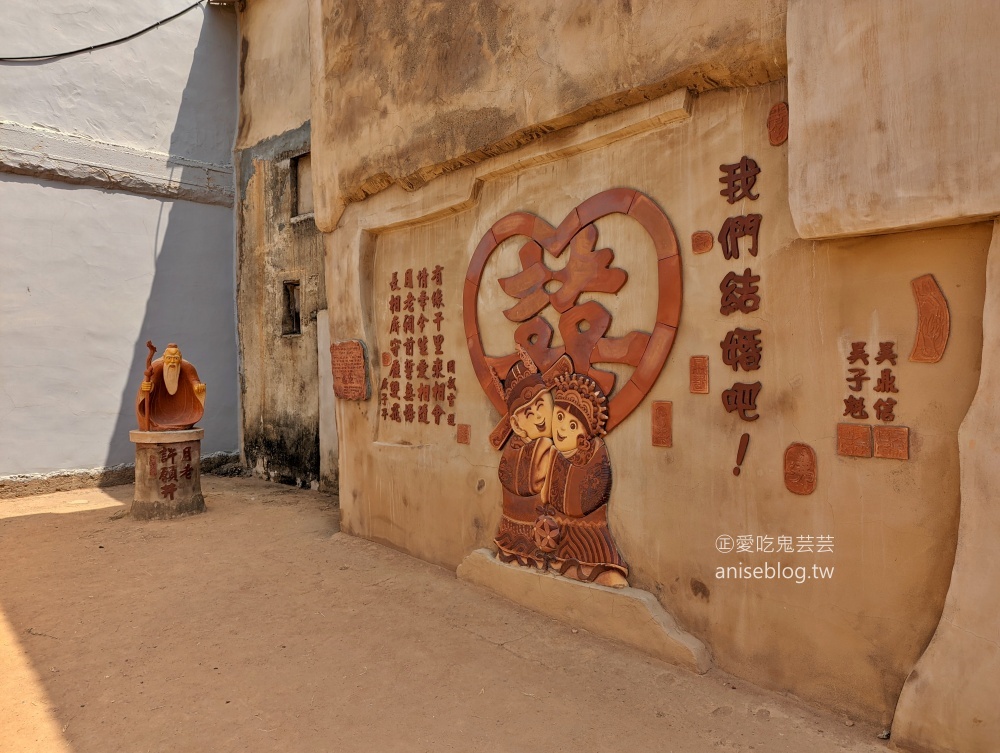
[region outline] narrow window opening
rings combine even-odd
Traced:
[[[300,282],[296,280],[283,282],[283,302],[282,335],[294,335],[301,334],[300,301]]]
[[[312,215],[314,208],[311,171],[311,156],[309,152],[293,158],[290,163],[293,186],[292,217],[298,217]]]

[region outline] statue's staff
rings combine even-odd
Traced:
[[[147,340],[146,346],[149,350],[146,361],[146,368],[144,372],[144,381],[142,386],[145,393],[143,398],[142,425],[140,428],[144,431],[149,431],[149,401],[152,387],[151,380],[153,372],[152,363],[153,357],[157,350],[151,340]],[[149,389],[145,389],[148,384]]]

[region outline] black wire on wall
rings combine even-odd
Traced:
[[[207,0],[198,0],[175,14],[158,21],[140,30],[121,38],[65,52],[31,56],[0,57],[0,63],[18,63],[44,61],[59,59],[74,55],[101,49],[128,41],[144,34],[187,13],[196,7],[203,4]]]

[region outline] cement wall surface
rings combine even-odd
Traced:
[[[666,3],[655,0],[625,0],[619,3],[502,1],[489,2],[398,0],[310,0],[312,16],[313,115],[318,227],[333,231],[345,205],[397,183],[411,190],[443,173],[518,147],[543,134],[587,121],[684,86],[701,91],[728,86],[751,86],[785,77],[784,21],[786,0],[682,0]]]
[[[230,9],[202,6],[144,35],[118,45],[55,60],[0,66],[0,119],[86,136],[92,139],[210,163],[230,164],[236,108],[234,81],[236,61],[235,13]],[[189,0],[150,0],[140,3],[122,3],[111,0],[6,0],[0,14],[5,29],[2,56],[35,55],[70,50],[123,37],[187,7]]]
[[[682,627],[704,641],[723,670],[875,722],[889,723],[903,682],[935,631],[951,575],[959,513],[958,427],[976,391],[981,350],[986,257],[992,226],[983,224],[845,241],[807,242],[797,237],[787,202],[787,147],[768,144],[767,113],[787,95],[780,84],[702,95],[691,102],[677,96],[541,139],[534,145],[448,175],[410,194],[395,186],[347,210],[337,231],[327,236],[331,339],[361,338],[367,343],[373,387],[389,376],[383,357],[391,349],[389,295],[392,272],[443,266],[444,349],[457,364],[455,421],[470,426],[471,444],[457,443],[456,427],[385,420],[377,394],[367,402],[337,401],[343,528],[452,568],[476,547],[492,545],[501,509],[496,454],[486,439],[500,417],[484,394],[467,354],[463,312],[476,304],[487,354],[509,353],[514,326],[498,312],[512,303],[496,281],[517,272],[520,239],[508,241],[485,268],[477,303],[462,296],[472,251],[493,223],[513,211],[529,211],[556,225],[587,197],[619,185],[643,191],[665,210],[679,239],[684,296],[677,336],[665,369],[637,410],[606,438],[614,474],[610,519],[615,538],[631,568],[631,582],[654,593]],[[851,342],[865,341],[873,358],[881,340],[895,343],[901,394],[894,424],[910,427],[909,461],[838,455],[837,426],[844,418]],[[611,336],[651,329],[656,296],[653,246],[630,219],[598,219],[599,247],[609,246],[631,277],[621,295],[587,294],[614,309]],[[918,318],[910,281],[931,272],[944,289],[951,315],[951,338],[940,364],[909,363]],[[718,244],[706,254],[693,254],[690,236],[701,229],[717,234],[728,215],[761,212],[760,254],[726,261]],[[834,536],[835,550],[827,554],[738,554],[717,551],[718,536]],[[761,275],[761,308],[737,319],[720,315],[720,282],[728,270],[746,267]],[[831,565],[836,573],[827,580],[738,580],[717,576],[720,565],[777,563]],[[737,373],[720,359],[720,341],[732,327],[760,328],[764,345],[761,369],[751,374]],[[791,442],[807,442],[818,455],[817,490],[805,497],[786,489],[782,456]],[[730,206],[719,194],[720,163],[736,163],[747,154],[761,169],[755,188],[761,198]],[[736,381],[762,381],[759,421],[743,422],[723,408],[721,393]],[[673,448],[651,446],[651,403],[673,401]],[[692,394],[689,388],[689,356],[709,356],[710,394]],[[743,431],[753,436],[740,477],[732,473]],[[872,424],[875,380],[864,387]]]
[[[0,300],[1,381],[4,397],[0,409],[0,475],[98,468],[129,462],[134,458],[127,431],[135,427],[134,400],[145,362],[147,338],[161,348],[175,340],[208,385],[205,452],[236,449],[237,441],[237,399],[233,233],[231,152],[236,122],[236,18],[233,10],[201,6],[141,36],[106,48],[54,60],[0,64],[0,158],[4,270]],[[147,3],[79,2],[40,3],[15,0],[0,8],[4,56],[56,53],[120,38],[185,8],[186,2],[159,0]]]
[[[873,2],[790,0],[787,26],[791,133],[789,156],[790,202],[795,223],[803,237],[815,238],[882,232],[960,222],[1000,215],[1000,191],[995,177],[1000,166],[1000,101],[995,95],[1000,54],[993,31],[1000,22],[1000,4],[987,0],[947,3],[930,0]]]
[[[297,128],[310,119],[311,105],[309,27],[309,0],[252,0],[241,9],[239,16],[240,37],[239,88],[240,115],[236,145],[237,150],[252,146],[266,139]]]
[[[323,242],[311,214],[295,215],[295,157],[309,151],[309,123],[300,128],[238,151],[239,200],[238,207],[238,325],[241,359],[242,450],[246,464],[265,478],[307,486],[320,481],[319,400],[318,362],[329,362],[329,352],[317,353],[317,312],[326,308]],[[299,332],[285,332],[285,284],[298,283]]]
[[[134,403],[146,356],[145,340],[152,339],[161,351],[175,340],[207,386],[204,452],[228,451],[236,448],[236,347],[233,324],[232,211],[218,206],[166,200],[0,174],[0,199],[6,232],[0,234],[0,257],[4,258],[0,287],[0,417],[0,469],[6,473],[42,473],[65,469],[86,469],[133,461],[135,453],[127,432],[135,427]]]

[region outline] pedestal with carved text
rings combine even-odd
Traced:
[[[140,520],[173,518],[182,515],[205,512],[205,505],[200,483],[200,447],[204,432],[203,428],[177,431],[130,431],[130,439],[136,446],[136,463],[134,500],[130,510],[131,517]]]

